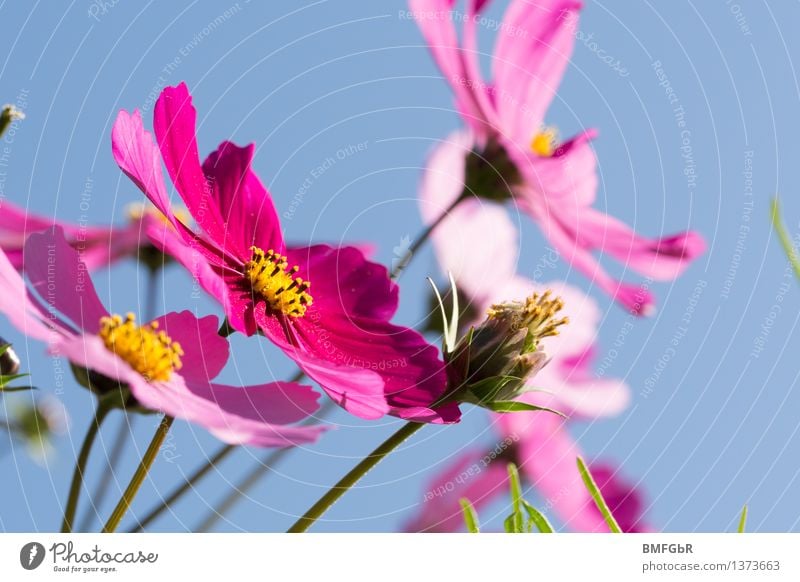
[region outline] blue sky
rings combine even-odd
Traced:
[[[547,119],[568,135],[584,127],[597,127],[601,183],[597,205],[650,235],[696,228],[706,237],[710,250],[675,283],[653,284],[659,311],[649,319],[633,319],[563,263],[548,269],[543,278],[566,278],[596,298],[603,312],[597,350],[605,375],[626,378],[634,396],[629,410],[617,418],[574,427],[573,433],[590,456],[619,462],[627,479],[639,483],[648,501],[648,522],[671,531],[731,531],[743,503],[749,503],[751,530],[797,531],[800,394],[796,394],[800,290],[769,226],[769,200],[780,193],[791,232],[800,230],[798,146],[798,83],[793,64],[800,43],[789,27],[800,18],[798,3],[587,1],[573,60]],[[448,90],[402,2],[240,2],[146,2],[7,3],[2,6],[1,99],[22,107],[28,117],[6,141],[0,164],[0,193],[12,201],[50,216],[101,223],[124,220],[124,207],[142,197],[116,167],[110,155],[110,128],[118,109],[141,108],[149,126],[155,96],[164,85],[188,82],[200,113],[199,143],[205,153],[225,139],[258,144],[255,167],[274,195],[288,240],[371,241],[377,246],[376,259],[390,264],[395,246],[421,229],[415,192],[427,151],[460,124]],[[398,426],[392,418],[368,424],[338,411],[332,418],[339,427],[316,446],[291,454],[215,527],[222,531],[282,531],[331,484]],[[471,442],[496,442],[483,411],[469,410],[460,426],[426,428],[349,493],[317,527],[317,531],[392,531],[422,502],[426,476]],[[56,389],[53,370],[40,345],[28,343],[0,322],[1,334],[16,342],[26,367],[44,392],[57,392],[73,418],[69,433],[56,442],[56,454],[41,468],[15,446],[0,457],[4,477],[0,506],[0,530],[53,530],[59,525],[74,456],[91,417],[92,397],[69,381]],[[172,454],[158,463],[135,504],[139,515],[219,446],[204,430],[178,422],[170,440]],[[241,449],[157,523],[156,530],[190,530],[263,452]],[[235,356],[224,373],[226,380],[252,382],[289,376],[292,365],[263,341],[234,338]],[[102,299],[115,311],[141,310],[145,274],[129,262],[95,275]],[[399,322],[416,326],[425,317],[426,277],[437,269],[427,248],[403,277]],[[159,303],[168,309],[190,308],[200,313],[219,313],[213,302],[192,293],[192,283],[178,268],[171,268],[159,285]],[[124,487],[158,420],[139,417],[114,487]],[[545,242],[534,226],[523,221],[520,272],[532,274]],[[92,456],[88,480],[96,482],[121,417],[113,416]],[[495,1],[479,34],[487,49],[506,2]],[[106,517],[118,488],[98,511]]]

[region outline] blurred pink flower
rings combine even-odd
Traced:
[[[468,129],[448,137],[431,156],[423,188],[427,219],[438,216],[465,191],[470,196],[464,204],[477,208],[483,198],[501,202],[510,199],[537,223],[559,254],[598,285],[606,293],[637,314],[647,313],[654,302],[648,290],[617,281],[601,267],[592,252],[605,252],[643,276],[658,280],[671,280],[680,274],[706,247],[702,237],[691,231],[654,239],[638,236],[629,226],[593,208],[598,186],[596,158],[590,143],[597,133],[592,129],[559,143],[556,131],[543,122],[571,56],[581,3],[573,0],[512,0],[500,26],[492,60],[492,82],[482,80],[476,31],[480,11],[489,3],[485,0],[468,0],[464,18],[452,18],[455,0],[410,0],[410,7],[438,65],[455,93],[456,105]],[[460,42],[453,22],[457,21],[464,23]]]
[[[272,198],[251,168],[254,146],[240,147],[225,141],[201,165],[195,135],[196,113],[186,84],[164,89],[154,109],[154,126],[157,149],[150,134],[143,127],[139,113],[120,112],[112,133],[113,152],[117,163],[169,220],[173,228],[151,228],[149,234],[196,277],[200,285],[223,305],[231,328],[251,336],[260,329],[330,395],[338,404],[359,417],[373,419],[388,414],[420,422],[457,422],[460,414],[456,404],[433,406],[446,390],[446,376],[437,350],[415,331],[389,323],[398,306],[398,290],[384,267],[367,260],[361,250],[353,247],[334,248],[326,245],[286,247]],[[194,232],[174,216],[161,172],[160,159],[200,231]]]
[[[0,202],[0,247],[16,269],[21,270],[23,266],[23,248],[28,235],[56,226],[62,229],[70,245],[79,251],[82,261],[90,271],[106,267],[123,258],[142,256],[153,246],[146,234],[152,224],[163,220],[153,208],[131,205],[128,209],[128,221],[121,225],[95,226],[82,225],[43,216],[32,212],[28,212],[3,198]]]
[[[198,319],[189,311],[169,313],[148,323],[137,324],[132,314],[124,318],[110,315],[100,301],[77,251],[69,245],[60,227],[51,227],[43,232],[30,235],[26,243],[24,272],[30,283],[29,289],[4,254],[0,252],[0,311],[24,334],[47,343],[52,354],[67,358],[75,366],[89,371],[93,387],[113,390],[122,384],[128,386],[138,405],[201,425],[226,443],[273,447],[315,442],[325,426],[288,426],[311,415],[318,407],[318,395],[309,387],[286,381],[238,388],[212,382],[229,359],[228,341],[217,333],[218,321],[214,315]]]

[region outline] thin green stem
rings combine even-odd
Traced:
[[[84,439],[76,461],[61,528],[61,533],[68,533],[72,532],[73,525],[81,490],[84,482],[83,478],[91,449],[103,421],[113,407],[111,398],[102,398],[98,401],[95,414],[90,424]]]
[[[188,491],[193,488],[201,479],[221,462],[226,457],[238,447],[225,444],[187,479],[183,483],[177,487],[155,507],[134,527],[129,530],[129,533],[134,533],[141,532],[156,519],[177,500]]]
[[[159,425],[142,459],[126,489],[101,532],[110,533],[115,531],[134,499],[145,479],[174,421],[173,417],[165,415]]]
[[[286,533],[303,533],[349,490],[375,466],[397,447],[417,431],[425,425],[421,423],[407,422],[398,430],[366,457],[321,497],[313,506],[288,529]]]
[[[419,250],[430,237],[434,231],[455,209],[458,206],[470,196],[466,188],[459,197],[453,202],[438,216],[436,220],[426,227],[416,238],[400,261],[395,266],[392,270],[390,276],[392,280],[398,279],[402,273],[409,265]]]
[[[114,473],[114,468],[118,465],[126,446],[128,436],[132,433],[136,415],[126,415],[121,420],[114,438],[107,464],[107,470],[102,472],[100,479],[92,499],[92,507],[85,512],[79,528],[80,531],[87,531],[92,522],[98,515],[98,510],[102,505],[108,493]],[[161,266],[154,267],[150,266],[146,268],[147,274],[146,292],[142,314],[143,321],[148,322],[155,318],[158,292],[158,287],[161,271]]]
[[[200,532],[207,532],[240,500],[257,484],[259,480],[273,468],[288,454],[294,449],[284,448],[276,450],[269,451],[255,467],[239,482],[231,490],[216,507],[209,511],[206,517],[194,531]],[[315,415],[302,424],[310,424],[324,417],[335,408],[335,403],[331,400],[327,400]]]
[[[797,250],[794,245],[791,238],[782,221],[779,202],[776,196],[773,200],[771,206],[771,215],[772,223],[778,235],[779,240],[792,266],[797,278],[800,279],[800,257]]]

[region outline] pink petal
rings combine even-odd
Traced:
[[[303,265],[303,270],[297,274],[313,283],[310,292],[313,296],[315,305],[321,310],[343,312],[349,317],[360,317],[387,320],[391,319],[397,310],[399,298],[399,288],[391,279],[385,266],[368,260],[360,249],[351,246],[335,248],[327,245],[316,245],[308,247],[295,247],[287,249],[286,253],[290,266]]]
[[[46,310],[38,308],[38,304],[29,297],[24,281],[15,267],[8,259],[5,253],[0,251],[0,310],[8,319],[10,323],[25,335],[46,342],[53,340],[55,335],[64,330],[57,317],[49,318]],[[56,327],[59,331],[50,328],[47,323],[49,319],[50,324]]]
[[[513,0],[508,9],[499,30],[493,61],[493,73],[497,107],[504,132],[510,139],[526,148],[543,123],[545,115],[561,81],[574,46],[574,32],[581,3],[573,0],[538,0],[534,3],[529,0]]]
[[[575,226],[576,231],[592,246],[614,257],[628,267],[643,275],[659,280],[671,280],[677,277],[688,267],[691,262],[705,251],[706,246],[702,236],[691,231],[655,239],[651,239],[640,236],[632,229],[620,221],[602,212],[588,208],[580,217],[580,224]]]
[[[507,470],[504,463],[498,461],[486,463],[485,451],[472,449],[461,453],[440,472],[435,475],[426,485],[424,500],[416,515],[403,527],[406,532],[456,532],[463,529],[464,521],[460,502],[462,498],[467,498],[478,512],[498,497],[504,496],[508,491],[507,480]]]
[[[81,329],[95,333],[100,328],[100,319],[109,314],[98,297],[86,267],[81,261],[78,252],[68,244],[60,227],[53,227],[44,232],[32,234],[28,239],[25,246],[25,272],[33,288],[44,301],[67,317]]]
[[[213,241],[224,248],[225,236],[225,228],[215,199],[200,164],[195,131],[197,114],[192,102],[192,98],[184,82],[177,86],[165,88],[156,103],[154,111],[154,130],[164,163],[171,178],[184,203],[195,221]]]
[[[255,245],[265,250],[273,250],[283,254],[284,246],[279,219],[271,197],[251,167],[254,149],[252,144],[242,148],[230,142],[223,142],[216,151],[209,155],[202,167],[216,199],[216,205],[221,211],[223,221],[226,225],[227,245],[243,262],[250,259],[250,246]]]
[[[463,117],[465,122],[483,137],[487,132],[484,113],[481,109],[470,87],[475,84],[466,70],[451,12],[455,4],[455,0],[409,0],[411,12],[419,27],[437,64],[454,92],[457,106]],[[481,92],[483,87],[477,79]]]
[[[179,313],[172,312],[154,320],[158,323],[159,329],[167,333],[173,341],[179,342],[184,353],[181,359],[183,365],[179,373],[190,383],[208,381],[214,378],[222,371],[229,357],[229,345],[227,340],[218,334],[219,321],[216,316],[211,315],[198,319],[191,311],[183,311]]]
[[[315,408],[314,400],[316,396],[310,388],[292,383],[279,383],[243,388],[236,388],[202,382],[188,384],[179,373],[174,373],[168,382],[149,383],[125,362],[107,349],[98,336],[88,335],[63,339],[55,345],[52,351],[83,367],[91,369],[107,377],[128,385],[139,404],[146,408],[197,424],[204,427],[229,444],[264,446],[286,446],[314,442],[325,428],[320,426],[296,427],[283,427],[284,423],[307,417]]]

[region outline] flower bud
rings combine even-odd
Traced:
[[[547,292],[541,295],[535,293],[524,301],[512,301],[493,305],[488,312],[487,319],[460,339],[448,360],[451,384],[459,386],[459,398],[463,401],[486,407],[492,410],[503,411],[530,409],[531,405],[511,402],[528,390],[528,382],[547,364],[547,355],[539,349],[539,340],[558,334],[558,328],[568,322],[567,317],[557,317],[563,306],[563,301]]]
[[[10,343],[7,342],[0,336],[0,375],[9,376],[17,374],[20,369],[20,360]]]

